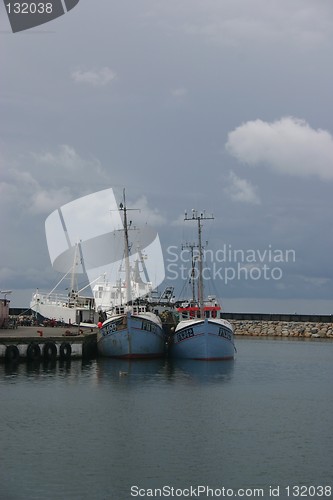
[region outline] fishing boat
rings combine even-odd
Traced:
[[[233,359],[235,350],[233,329],[231,324],[220,317],[221,307],[215,297],[211,296],[204,300],[203,267],[203,255],[201,239],[202,227],[202,221],[206,219],[213,219],[213,216],[206,216],[205,212],[201,213],[193,210],[191,218],[185,213],[185,221],[197,221],[198,227],[198,276],[197,280],[198,300],[192,295],[192,301],[184,302],[177,308],[180,318],[180,320],[175,329],[171,345],[171,353],[173,357],[178,358],[201,360],[224,360]],[[194,268],[195,262],[192,251],[192,277],[194,281]]]
[[[75,245],[74,260],[72,267],[70,269],[50,292],[43,292],[38,289],[34,292],[30,303],[30,307],[38,321],[50,320],[50,321],[73,325],[81,323],[94,323],[98,320],[98,316],[95,310],[95,302],[93,297],[83,295],[84,290],[89,287],[89,285],[79,290],[77,284],[77,269],[79,265],[80,257],[80,251],[79,244]],[[67,293],[58,291],[58,287],[70,274],[70,285]]]
[[[122,305],[126,302],[127,294],[126,280],[119,278],[113,283],[105,274],[98,279],[92,289],[95,302],[96,311],[106,311],[111,309],[116,306]],[[144,263],[144,258],[141,249],[137,248],[137,257],[134,262],[133,271],[130,276],[131,295],[132,301],[137,301],[142,297],[150,301],[153,296],[155,291],[152,288],[153,284],[149,279],[148,272]],[[141,273],[145,274],[146,281],[142,280]]]
[[[123,203],[120,204],[120,211],[123,215],[124,250],[125,280],[126,300],[125,304],[115,306],[108,313],[108,317],[102,324],[98,323],[99,329],[97,335],[97,343],[98,353],[103,356],[122,358],[151,358],[164,356],[165,348],[165,335],[162,326],[161,319],[154,313],[149,310],[149,305],[142,302],[142,299],[137,305],[133,299],[131,285],[133,280],[131,276],[130,253],[130,249],[128,231],[127,212],[124,189],[123,196]]]

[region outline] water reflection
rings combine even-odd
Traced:
[[[97,377],[99,380],[106,379],[126,383],[131,383],[145,380],[150,380],[157,376],[159,376],[164,372],[164,368],[166,361],[163,359],[139,360],[134,360],[106,358],[99,358],[97,364]]]
[[[154,382],[163,380],[169,382],[185,381],[204,383],[221,383],[229,380],[233,377],[234,360],[222,361],[206,361],[170,359],[131,360],[107,358],[100,358],[90,362],[70,361],[38,361],[26,363],[3,365],[4,374],[8,377],[15,378],[20,375],[25,375],[29,378],[51,377],[58,376],[64,377],[93,376],[97,382],[106,381],[111,381],[124,384],[130,384],[150,381]]]
[[[180,375],[186,376],[192,381],[196,381],[200,383],[225,382],[232,378],[234,367],[234,360],[216,361],[192,360],[184,359],[175,359],[173,360],[169,360],[168,367],[168,374],[170,378],[176,378]]]
[[[4,380],[9,379],[13,380],[15,379],[19,380],[21,377],[32,380],[48,378],[77,378],[88,373],[88,376],[92,376],[96,370],[95,366],[97,362],[91,362],[90,364],[81,362],[81,360],[57,360],[49,361],[39,360],[30,362],[12,363],[0,364],[0,379]]]
[[[143,360],[127,360],[104,358],[100,358],[97,362],[97,376],[98,380],[110,380],[123,383],[136,383],[149,380],[153,381],[162,380],[171,382],[186,381],[201,383],[216,383],[227,382],[232,378],[235,364],[234,360],[222,361],[205,361],[173,359]]]

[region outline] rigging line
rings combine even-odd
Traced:
[[[97,278],[90,282],[82,288],[79,291],[78,289],[78,293],[82,292],[83,291],[87,288],[91,286],[94,283],[100,279],[102,279],[100,278],[104,275],[99,275]]]
[[[72,273],[73,265],[68,271],[59,281],[55,286],[47,295],[48,298],[59,285],[68,275],[71,271]]]
[[[184,282],[181,290],[179,294],[178,295],[178,299],[181,300],[181,295],[184,291],[184,289],[188,287],[188,283],[186,280],[185,283]],[[185,299],[182,300],[186,300],[186,296]]]
[[[212,277],[212,272],[211,268],[208,268],[207,267],[210,278],[208,281],[209,281],[207,288],[211,290],[216,297],[218,301],[219,303],[220,301],[220,293],[218,290],[216,284],[215,286],[215,281]]]
[[[68,248],[70,248],[72,247],[71,243],[67,229],[66,225],[62,212],[61,208],[62,207],[58,208],[58,212],[59,216],[63,229],[66,239],[68,246]]]

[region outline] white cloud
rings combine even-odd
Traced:
[[[106,184],[110,182],[109,176],[103,169],[99,161],[95,159],[83,159],[70,145],[60,145],[56,151],[47,151],[25,155],[24,159],[13,161],[3,171],[0,186],[0,208],[5,207],[11,211],[17,210],[21,213],[46,214],[74,198],[94,189],[102,183]]]
[[[248,180],[238,177],[235,173],[231,171],[229,175],[229,185],[223,190],[233,201],[238,202],[254,204],[259,204],[261,203],[260,199],[256,193],[256,189]]]
[[[72,147],[65,144],[59,146],[59,150],[57,153],[51,152],[33,153],[33,157],[35,158],[38,163],[43,163],[44,165],[57,166],[61,165],[63,168],[72,170],[76,168],[81,164],[82,160],[76,152]]]
[[[59,146],[57,151],[48,151],[36,153],[32,153],[33,157],[39,165],[43,165],[43,168],[50,167],[60,169],[67,173],[69,169],[71,173],[86,167],[89,162],[89,168],[92,168],[92,164],[94,164],[94,171],[101,166],[97,160],[85,160],[76,152],[74,148],[66,144],[59,145]]]
[[[304,275],[300,275],[299,278],[305,282],[305,283],[310,285],[314,287],[320,287],[324,286],[329,283],[330,283],[331,280],[329,278],[323,277],[313,277]]]
[[[116,77],[116,73],[108,67],[104,67],[99,70],[89,70],[85,71],[80,69],[76,70],[71,73],[71,78],[77,83],[82,83],[97,87],[105,86],[112,82]]]
[[[187,95],[188,91],[187,89],[183,87],[178,87],[180,88],[176,88],[171,91],[171,95],[176,98],[181,98]]]
[[[180,227],[184,227],[184,213],[180,214],[179,214],[177,218],[171,222],[171,225],[174,226]]]
[[[81,157],[73,147],[66,144],[58,145],[57,150],[40,152],[36,153],[30,153],[35,163],[32,167],[38,177],[39,181],[49,185],[50,181],[57,181],[62,184],[68,186],[69,181],[73,184],[79,185],[82,183],[92,182],[98,179],[108,182],[108,178],[107,174],[103,169],[99,160],[95,158],[86,159]]]
[[[250,121],[243,124],[228,134],[226,148],[229,153],[243,163],[256,166],[265,165],[278,172],[298,176],[317,176],[323,179],[333,179],[333,137],[329,132],[321,129],[314,130],[306,121],[292,117],[286,117],[271,123],[260,120]]]
[[[65,202],[70,200],[72,195],[70,188],[65,186],[56,189],[40,183],[30,172],[20,170],[16,168],[10,168],[7,173],[5,182],[0,183],[0,193],[4,192],[4,197],[1,196],[0,207],[5,205],[12,211],[17,210],[21,213],[45,214],[53,210]]]
[[[128,208],[134,207],[132,208],[138,209],[138,211],[133,212],[133,220],[137,223],[142,226],[144,224],[148,224],[152,226],[158,226],[162,225],[166,223],[165,217],[161,214],[157,208],[151,208],[148,204],[147,198],[143,195],[133,202],[128,205]]]
[[[162,19],[170,25],[170,30],[174,31],[177,25],[179,30],[190,36],[201,38],[211,43],[229,47],[241,47],[254,44],[260,44],[264,47],[272,43],[290,47],[295,46],[303,50],[323,44],[331,38],[332,28],[332,2],[313,2],[313,0],[295,0],[291,2],[279,0],[250,0],[226,0],[222,2],[218,0],[184,0],[176,5],[172,2],[156,2],[154,6],[156,19]],[[149,14],[152,18],[152,9]]]
[[[61,206],[70,200],[72,196],[70,189],[67,187],[63,187],[58,189],[50,189],[48,190],[40,188],[33,194],[31,194],[31,200],[30,211],[33,213],[40,213],[45,214],[51,212],[56,208]]]

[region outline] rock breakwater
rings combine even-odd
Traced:
[[[272,321],[250,320],[228,320],[233,326],[235,335],[244,336],[261,336],[284,337],[318,338],[333,338],[333,323],[296,322]]]

